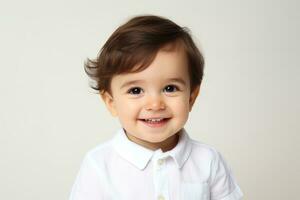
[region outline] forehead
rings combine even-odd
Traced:
[[[154,59],[150,65],[145,69],[139,72],[125,73],[114,76],[112,80],[112,86],[115,84],[123,84],[128,81],[132,81],[136,79],[140,80],[144,80],[144,82],[155,83],[174,78],[179,78],[183,79],[188,82],[189,77],[188,72],[188,62],[185,50],[181,45],[176,44],[172,43],[172,44],[167,45],[160,49],[157,53]]]

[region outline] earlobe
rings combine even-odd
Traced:
[[[199,94],[200,88],[200,86],[197,86],[192,92],[190,96],[189,104],[190,108],[189,106],[189,111],[191,111],[193,106],[196,99]]]
[[[112,116],[116,117],[117,115],[116,109],[115,107],[115,103],[113,98],[112,95],[111,96],[108,92],[104,92],[100,94],[102,99],[104,102],[107,108],[111,114]]]

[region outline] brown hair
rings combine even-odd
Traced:
[[[183,44],[188,60],[189,71],[191,87],[191,92],[198,86],[201,84],[203,75],[204,65],[204,59],[201,53],[194,43],[188,29],[185,27],[181,27],[170,20],[159,16],[149,15],[135,16],[127,22],[116,29],[101,49],[97,58],[93,60],[87,59],[84,66],[85,71],[92,80],[96,81],[96,85],[89,85],[94,89],[99,91],[100,93],[107,92],[111,93],[110,83],[113,76],[124,73],[130,73],[142,71],[151,64],[159,50],[166,45],[172,43],[179,41]]]

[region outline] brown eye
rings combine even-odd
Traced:
[[[127,93],[131,94],[136,95],[140,94],[142,91],[142,89],[138,87],[133,87],[135,88],[130,88]]]
[[[164,89],[164,91],[169,92],[167,93],[171,92],[175,92],[179,90],[177,86],[173,85],[167,85]]]

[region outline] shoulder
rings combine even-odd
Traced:
[[[220,155],[220,152],[213,146],[198,140],[190,139],[190,141],[192,148],[192,154],[198,156],[196,157],[206,158],[210,161],[212,161],[218,159]]]
[[[225,158],[219,150],[215,147],[209,144],[199,141],[192,139],[190,139],[191,147],[192,145],[192,150],[190,156],[191,159],[211,170],[215,170],[222,166],[228,170],[230,170],[230,167],[229,167]]]
[[[213,146],[205,143],[201,141],[193,140],[195,139],[190,139],[190,143],[192,147],[191,155],[191,159],[192,163],[196,163],[200,167],[201,175],[205,174],[205,177],[210,187],[211,199],[230,199],[234,200],[241,199],[243,194],[238,185],[234,176],[231,168],[221,153]]]
[[[105,164],[108,159],[112,157],[113,152],[112,150],[113,146],[112,143],[112,139],[110,139],[108,140],[103,142],[90,149],[90,150],[86,152],[84,159],[85,161],[96,164],[97,165]]]

